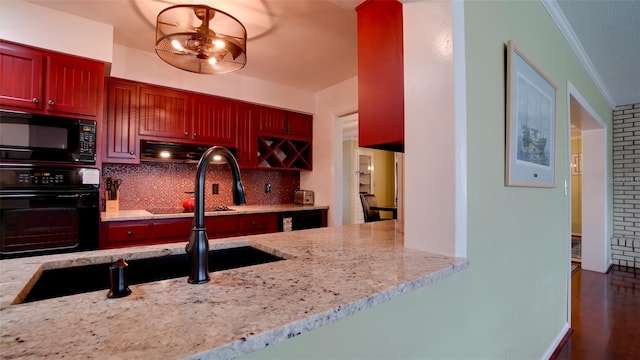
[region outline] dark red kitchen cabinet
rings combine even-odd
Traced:
[[[87,117],[98,117],[102,104],[104,81],[104,64],[100,62],[42,50],[7,42],[0,41],[0,72],[2,76],[0,92],[0,105],[18,110],[25,110],[38,113],[49,113],[59,115],[72,114]]]
[[[100,248],[103,249],[123,247],[134,246],[148,244],[151,239],[151,226],[149,222],[143,221],[125,221],[121,222],[106,222],[101,225]]]
[[[281,135],[285,135],[287,132],[287,112],[284,110],[273,108],[265,107],[261,107],[260,110],[259,130],[261,134]]]
[[[99,107],[102,103],[104,80],[104,65],[99,62],[56,54],[51,54],[48,59],[46,91],[46,109],[50,111],[64,113],[92,116],[97,116]]]
[[[151,222],[151,242],[155,244],[160,243],[183,242],[188,243],[192,228],[192,218],[180,218],[178,219],[155,220]]]
[[[312,136],[312,115],[299,113],[273,108],[265,107],[261,107],[259,131],[261,135],[278,136],[288,138],[305,138],[310,139]]]
[[[138,85],[132,82],[110,79],[107,83],[107,93],[105,118],[106,150],[103,162],[120,163],[139,163],[140,159],[140,154],[138,148]]]
[[[287,112],[287,123],[288,135],[291,137],[296,137],[312,139],[312,131],[313,119],[312,115],[308,114],[299,113],[293,112]]]
[[[278,230],[278,213],[264,213],[262,214],[253,214],[241,215],[239,216],[240,228],[240,235],[246,235],[261,234],[277,232]]]
[[[237,106],[237,134],[236,138],[237,160],[240,167],[251,169],[257,167],[257,133],[256,129],[258,125],[260,111],[258,106],[252,104],[239,102]]]
[[[193,107],[192,126],[184,130],[191,133],[191,139],[196,142],[223,146],[234,147],[236,140],[236,107],[233,101],[219,97],[202,95],[195,95],[193,99]]]
[[[42,53],[32,49],[5,42],[0,41],[0,105],[27,109],[43,109],[43,89],[45,56]]]
[[[191,131],[190,95],[186,92],[160,87],[144,85],[140,87],[139,100],[140,104],[139,109],[139,135],[150,137],[180,139],[187,141],[191,140]]]
[[[221,216],[211,216],[205,217],[205,225],[207,232],[207,237],[210,239],[221,238],[235,236],[239,235],[239,217],[235,215],[225,215]]]
[[[312,135],[313,119],[312,115],[265,107],[261,107],[259,125],[257,149],[258,157],[257,163],[259,168],[305,170],[311,170],[312,151]]]
[[[404,100],[403,35],[402,3],[397,1],[369,0],[359,4],[356,8],[357,13],[358,65],[358,104],[359,126],[359,146],[400,152],[404,152]]]

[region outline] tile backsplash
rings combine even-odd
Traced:
[[[119,206],[121,210],[149,209],[158,208],[181,208],[184,200],[192,196],[184,192],[194,192],[196,164],[181,163],[143,162],[139,165],[104,164],[101,182],[101,188],[104,194],[104,186],[106,178],[121,179]],[[298,172],[294,171],[260,170],[241,170],[242,182],[246,192],[247,205],[269,205],[293,203],[293,193],[300,187],[300,177]],[[231,188],[232,178],[230,171],[225,165],[217,165],[211,164],[208,168],[205,180],[205,207],[224,206],[229,206],[233,205]],[[212,194],[212,187],[214,183],[219,184],[219,191],[217,195]],[[271,193],[265,193],[265,184],[271,184]]]

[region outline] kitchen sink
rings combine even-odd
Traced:
[[[64,268],[44,270],[40,277],[25,298],[24,303],[100,290],[108,290],[110,286],[110,273],[109,268],[113,263],[106,263]],[[128,266],[125,271],[125,277],[128,285],[132,285],[180,277],[187,277],[189,273],[189,260],[187,254],[179,254],[143,259],[127,260]],[[209,250],[209,272],[213,272],[284,260],[283,258],[276,256],[250,246],[243,246],[234,248]]]

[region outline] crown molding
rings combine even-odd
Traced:
[[[594,82],[596,86],[611,108],[612,110],[616,105],[609,91],[603,82],[583,47],[580,41],[559,6],[556,0],[541,0],[543,5],[567,40],[576,55],[588,74]]]

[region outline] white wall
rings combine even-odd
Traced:
[[[110,75],[116,77],[210,94],[256,103],[310,113],[314,112],[314,104],[313,93],[241,75],[243,70],[235,73],[220,75],[201,75],[180,70],[165,63],[154,53],[129,48],[114,44],[114,60]]]
[[[28,3],[23,1],[5,1],[0,2],[0,38],[19,43],[97,60],[107,63],[111,63],[112,59],[113,30],[112,26]]]
[[[422,1],[403,3],[404,43],[405,123],[405,235],[405,246],[412,248],[449,255],[458,255],[455,248],[456,208],[456,159],[454,76],[453,39],[453,3]],[[426,241],[419,234],[428,235],[430,241]],[[429,14],[429,21],[425,21],[424,14]]]
[[[338,117],[357,112],[357,76],[319,92],[315,96],[315,114],[313,126],[314,139],[313,148],[313,172],[301,172],[301,188],[315,190],[315,204],[330,205],[328,222],[329,226],[342,224],[342,207],[335,204],[342,204],[342,186],[343,170],[341,166],[342,162],[342,127]]]

